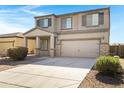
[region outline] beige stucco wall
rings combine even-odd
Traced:
[[[42,19],[49,18],[53,19],[50,21],[52,22],[52,26],[51,26],[47,28],[41,28],[43,29],[51,32],[55,31],[55,28],[56,24],[55,26],[56,22],[55,19],[56,21],[56,17],[52,15],[48,16],[45,16],[37,18],[36,17],[35,21]]]
[[[0,38],[0,54],[6,54],[7,50],[7,49],[20,46],[23,46],[23,38],[13,37],[9,37],[11,38]]]
[[[23,45],[23,38],[17,38],[19,37],[15,38],[15,47],[22,47]]]
[[[104,55],[109,54],[109,40],[108,36],[109,38],[109,33],[107,32],[95,32],[93,33],[79,33],[75,34],[77,33],[71,34],[62,34],[58,35],[57,39],[56,48],[56,56],[60,56],[61,46],[61,41],[64,40],[94,40],[92,39],[97,40],[101,42],[99,42],[100,48],[99,52],[100,50],[100,55]]]
[[[81,30],[97,29],[106,28],[104,29],[109,29],[109,16],[108,12],[109,12],[106,8],[106,10],[97,11],[91,12],[82,13],[76,14],[67,15],[63,16],[59,16],[56,18],[57,22],[57,27],[56,31],[65,31],[72,30],[76,31]],[[100,25],[95,27],[90,27],[82,26],[82,16],[90,13],[98,13],[99,12],[104,12],[104,25]],[[61,20],[62,18],[66,18],[67,17],[71,17],[72,19],[72,29],[62,30],[61,27]]]
[[[71,17],[72,19],[72,29],[67,29],[71,31],[74,30],[75,31],[82,30],[97,29],[106,28],[104,29],[109,29],[109,9],[104,9],[102,10],[98,10],[87,12],[85,12],[74,14],[73,13],[68,15],[56,16],[51,15],[49,16],[42,16],[35,19],[35,21],[40,20],[38,19],[51,18],[52,20],[52,26],[51,26],[47,28],[42,28],[42,29],[50,31],[56,31],[54,32],[59,31],[68,31],[66,30],[62,30],[61,27],[61,20],[62,18]],[[82,16],[88,14],[94,13],[98,13],[99,12],[104,12],[104,25],[100,25],[95,27],[90,27],[82,26]]]
[[[83,30],[87,29],[85,30],[90,29],[103,29],[101,28],[108,29],[109,27],[109,17],[108,10],[103,10],[101,11],[96,11],[92,13],[105,12],[104,13],[104,25],[100,25],[95,27],[88,27],[82,26],[82,20],[81,22],[82,18],[82,15],[89,14],[87,13],[83,13],[78,15],[78,24],[80,25],[77,25],[79,30],[85,29]],[[91,13],[93,12],[89,12]],[[75,25],[76,25],[76,24],[75,23]]]
[[[0,42],[5,41],[13,41],[17,38],[14,37],[10,38],[12,37],[8,38],[0,38]]]
[[[0,55],[6,55],[7,51],[7,49],[12,48],[14,44],[15,38],[0,38]]]
[[[29,53],[32,53],[29,51],[34,51],[35,54],[38,50],[38,54],[39,52],[41,56],[48,56],[49,55],[50,47],[50,38],[51,34],[48,30],[48,33],[47,31],[43,31],[40,29],[35,29],[31,31],[23,35],[28,38],[28,42],[27,40],[28,45],[27,43],[28,47]],[[42,51],[44,50],[36,49],[36,37],[39,36],[41,40],[42,39],[48,39],[48,50]],[[32,40],[29,38],[34,38]],[[40,43],[40,42],[39,41],[39,43]]]
[[[13,41],[14,43],[14,47],[23,46],[23,38],[17,37],[12,37],[8,38],[0,38],[0,42],[9,42]]]
[[[39,29],[35,29],[30,32],[24,35],[26,37],[30,37],[43,36],[50,36],[51,34],[51,33],[44,31],[43,31]]]
[[[32,37],[34,38],[27,38],[27,44],[28,52],[29,54],[36,53],[36,37]],[[48,39],[48,50],[42,51],[43,50],[39,50],[41,56],[44,56],[49,55],[50,47],[50,41],[49,37],[40,37],[40,39]]]
[[[79,39],[95,39],[100,40],[100,54],[107,54],[108,51],[109,53],[109,36],[110,30],[109,25],[110,27],[109,19],[110,21],[109,16],[109,9],[105,8],[107,9],[103,9],[90,12],[86,12],[75,14],[70,14],[59,16],[52,16],[54,15],[39,17],[35,19],[37,20],[47,18],[52,18],[52,26],[47,28],[41,28],[44,30],[56,32],[61,31],[59,32],[64,32],[68,31],[69,32],[70,30],[70,34],[61,34],[57,35],[56,45],[55,48],[56,46],[55,52],[56,50],[56,55],[60,55],[58,54],[57,54],[61,47],[60,42],[61,44],[61,40]],[[90,27],[82,26],[82,16],[88,14],[97,13],[99,12],[104,12],[104,25],[99,25],[95,27]],[[64,30],[61,29],[61,19],[66,17],[72,17],[72,29]],[[34,31],[30,32],[25,35],[27,37],[44,36],[49,36],[52,34],[45,31],[41,31],[40,29],[35,29]],[[71,31],[77,32],[80,31],[85,31],[83,30],[88,31],[90,32],[81,33],[77,33],[71,34]],[[97,30],[95,29],[100,29],[98,30],[102,32],[100,32],[96,31],[97,32],[92,32],[92,30]],[[101,30],[102,28],[102,31]],[[104,29],[106,30],[103,30]]]
[[[1,53],[6,54],[6,52],[8,48],[12,48],[14,44],[14,47],[19,47],[23,46],[24,42],[24,39],[22,38],[17,37],[13,37],[11,38],[0,38],[0,51]],[[26,41],[28,41],[27,45],[28,51],[28,53],[35,53],[35,39],[29,39]],[[1,43],[2,42],[8,42],[6,43]],[[10,41],[14,41],[15,42],[10,42]]]
[[[101,43],[108,43],[109,41],[108,34],[109,36],[108,32],[97,32],[95,33],[79,33],[75,34],[77,33],[73,34],[64,34],[58,35],[58,40],[69,39],[100,39],[101,37]]]
[[[14,41],[14,47],[19,47],[23,46],[24,40],[23,38],[16,37],[14,38],[0,38],[0,41],[3,41],[1,42],[5,41]],[[27,43],[28,47],[28,53],[32,53],[33,50],[35,53],[35,40],[33,39],[28,39],[28,45]],[[4,47],[3,45],[4,49],[11,48],[11,46],[9,46],[13,44],[8,43],[7,45],[6,43],[6,47],[4,43]],[[2,46],[2,44],[0,42],[0,48],[3,49]]]

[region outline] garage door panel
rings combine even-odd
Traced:
[[[6,54],[7,53],[7,49],[12,48],[13,47],[13,43],[11,42],[6,42],[8,43],[3,42],[1,43],[0,44],[0,54]]]
[[[76,45],[77,44],[81,45],[87,43],[92,44],[96,43],[94,44],[99,44],[99,41],[97,40],[78,40],[80,41],[73,40],[75,41],[71,40],[69,41],[62,41],[62,44],[66,45],[75,44]]]
[[[79,53],[78,54],[79,57],[97,57],[99,53],[98,51],[97,53],[98,49],[94,48],[88,48],[88,47],[84,49],[80,49]]]
[[[61,54],[63,55],[61,56],[69,56],[67,55],[71,56],[75,56],[75,49],[77,49],[73,47],[73,48],[70,46],[71,47],[67,46],[63,46],[62,49],[63,50]],[[71,53],[70,54],[70,52],[71,52]]]
[[[86,41],[82,40],[83,41],[79,40],[81,41],[62,41],[61,54],[61,56],[76,57],[97,57],[99,54],[99,41],[97,40],[84,40]]]

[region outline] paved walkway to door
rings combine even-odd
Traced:
[[[40,61],[34,62],[33,63],[22,66],[7,70],[0,72],[0,87],[15,87],[36,88],[54,88],[52,87],[59,88],[64,88],[68,87],[69,88],[74,87],[72,88],[77,88],[81,82],[85,77],[90,70],[93,65],[94,65],[96,60],[92,58],[66,58],[58,57],[54,58],[42,57],[41,58],[37,58],[37,59],[41,59]]]

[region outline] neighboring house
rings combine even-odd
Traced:
[[[0,55],[4,56],[3,55],[5,56],[7,53],[7,49],[20,46],[23,46],[23,33],[11,33],[9,34],[4,34],[0,35]]]
[[[96,57],[100,55],[107,55],[109,52],[109,46],[110,26],[110,13],[109,8],[101,8],[103,9],[99,9],[84,11],[72,13],[57,15],[53,14],[44,16],[39,16],[35,17],[36,24],[35,27],[25,33],[24,34],[24,46],[28,47],[30,43],[31,45],[32,43],[32,52],[33,50],[35,54],[43,56],[48,56],[55,57],[53,56],[80,57]],[[28,42],[28,40],[33,40],[30,42]]]

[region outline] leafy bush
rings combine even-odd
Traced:
[[[98,58],[97,61],[96,65],[95,66],[98,71],[105,74],[112,74],[121,73],[122,72],[122,68],[120,64],[119,58],[118,57],[106,56],[102,56]]]
[[[11,59],[16,60],[25,60],[23,59],[27,56],[28,50],[26,47],[18,47],[16,48],[12,48],[8,49],[7,54]]]

